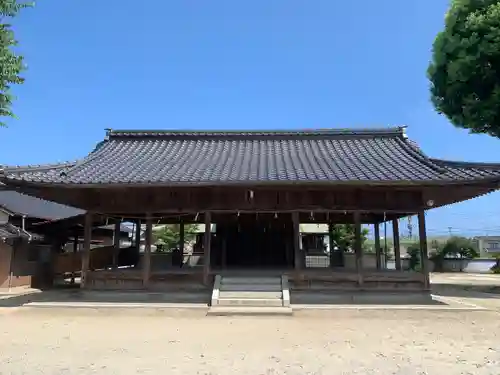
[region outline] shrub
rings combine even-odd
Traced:
[[[496,257],[496,263],[491,269],[492,273],[496,274],[500,274],[500,255]]]

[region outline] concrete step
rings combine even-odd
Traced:
[[[252,298],[263,299],[282,299],[282,291],[247,291],[249,290],[241,291],[230,291],[220,290],[219,294],[219,298],[240,299]]]
[[[283,303],[282,299],[272,298],[274,299],[264,298],[218,298],[218,306],[244,306],[265,307],[269,306],[274,307],[282,307]]]
[[[281,285],[281,277],[224,277],[224,275],[221,279],[221,285],[234,284],[248,285],[263,284],[277,285]]]
[[[207,315],[216,316],[278,316],[292,316],[292,309],[289,307],[263,307],[241,306],[222,306],[213,306],[208,310]]]
[[[222,284],[219,289],[221,291],[247,291],[252,292],[250,291],[261,292],[281,292],[282,288],[281,284],[249,284],[245,285],[239,284]]]

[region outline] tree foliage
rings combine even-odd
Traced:
[[[344,249],[353,249],[355,240],[355,225],[351,224],[337,224],[333,226],[332,230],[333,241],[339,248]],[[362,227],[361,233],[361,237],[362,247],[364,247],[366,242],[368,233],[368,229]],[[332,249],[329,250],[332,251]]]
[[[417,270],[420,268],[421,260],[420,244],[417,242],[416,242],[409,244],[407,247],[407,253],[409,256],[409,269],[412,270]]]
[[[449,238],[439,251],[443,257],[450,256],[458,256],[462,258],[469,259],[475,258],[479,256],[477,245],[474,241],[468,238],[458,236],[454,236]]]
[[[31,6],[33,4],[21,3],[16,0],[0,0],[0,13],[1,17],[0,26],[0,117],[13,117],[14,115],[11,109],[13,98],[10,87],[14,84],[20,84],[25,81],[20,75],[24,68],[23,57],[17,54],[13,49],[17,44],[11,24],[5,21],[11,19],[17,15],[21,9]],[[5,122],[0,122],[0,126],[5,126]]]
[[[497,255],[495,264],[491,269],[492,272],[496,274],[500,274],[500,255]]]
[[[180,224],[167,224],[160,229],[153,232],[154,239],[154,243],[158,246],[158,251],[163,251],[167,252],[179,246],[180,238]],[[198,225],[194,224],[184,224],[184,239],[185,243],[188,243],[194,241]]]
[[[445,115],[455,126],[468,129],[473,133],[484,133],[500,138],[500,0],[453,0],[446,16],[444,30],[437,35],[433,45],[433,57],[428,69],[428,76],[431,83],[431,99],[437,111]]]
[[[479,256],[479,254],[476,242],[469,238],[458,236],[453,236],[448,239],[444,244],[440,244],[440,246],[431,254],[430,259],[433,260],[435,267],[435,271],[438,272],[443,270],[443,263],[444,259],[449,258],[473,259]]]

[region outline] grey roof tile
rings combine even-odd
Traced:
[[[4,190],[0,190],[0,206],[14,214],[23,215],[34,218],[50,220],[58,220],[81,215],[85,213],[85,211],[79,209],[33,197],[14,191]]]
[[[18,238],[28,238],[32,235],[27,232],[22,231],[21,229],[14,225],[10,223],[2,223],[4,224],[0,224],[0,239],[5,240],[3,239]]]
[[[353,130],[263,131],[110,131],[106,139],[86,158],[74,163],[23,168],[4,168],[3,180],[22,180],[37,183],[82,184],[231,184],[235,183],[252,184],[309,182],[314,183],[343,183],[366,182],[378,183],[419,182],[454,182],[492,178],[500,178],[500,164],[460,163],[427,158],[414,143],[407,139],[403,128]]]

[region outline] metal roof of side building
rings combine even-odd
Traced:
[[[82,215],[86,212],[80,209],[41,199],[20,193],[15,191],[5,190],[0,190],[0,207],[7,210],[14,215],[24,216],[41,219],[50,220],[59,220]]]
[[[0,179],[7,183],[52,184],[78,187],[101,185],[163,185],[167,186],[248,184],[256,185],[299,183],[326,184],[350,184],[354,183],[391,184],[453,183],[483,181],[500,181],[500,164],[454,162],[429,158],[406,136],[404,127],[379,129],[339,129],[272,131],[183,131],[109,130],[105,139],[85,158],[77,162],[46,166],[4,167]]]

